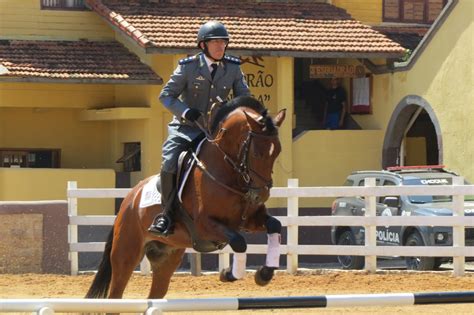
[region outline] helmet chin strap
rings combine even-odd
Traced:
[[[204,44],[204,49],[201,48],[201,49],[207,57],[214,61],[219,62],[223,59],[223,57],[220,59],[216,59],[210,55],[207,44],[207,42],[203,42]],[[224,54],[225,56],[225,52],[224,50]],[[227,49],[227,44],[226,47]]]

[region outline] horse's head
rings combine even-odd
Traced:
[[[273,184],[272,177],[272,171],[274,163],[281,151],[281,145],[278,136],[278,128],[283,122],[285,118],[285,110],[280,111],[274,119],[267,114],[267,111],[259,102],[252,98],[247,97],[245,98],[240,98],[235,102],[240,105],[234,107],[219,124],[219,129],[214,128],[218,139],[218,146],[225,155],[225,159],[234,170],[239,188],[245,194],[245,198],[252,204],[261,204],[269,198],[269,191]]]

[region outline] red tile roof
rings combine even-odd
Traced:
[[[416,27],[404,26],[376,26],[372,28],[385,35],[392,40],[398,43],[405,48],[412,50],[416,48],[423,38],[428,31],[430,26],[423,27],[423,26]]]
[[[119,28],[149,52],[185,51],[196,48],[196,35],[200,25],[209,20],[218,20],[225,24],[231,36],[230,49],[241,52],[251,52],[266,53],[270,55],[289,55],[328,56],[340,53],[346,56],[366,56],[373,55],[389,57],[404,55],[404,48],[371,28],[355,20],[344,10],[326,3],[281,1],[273,2],[242,0],[213,1],[205,0],[128,0],[86,0],[89,6],[112,24]]]
[[[0,40],[0,63],[5,69],[0,74],[0,80],[39,81],[63,80],[86,83],[122,83],[131,84],[136,83],[161,84],[162,80],[151,68],[140,62],[137,56],[131,53],[123,46],[116,42],[63,41],[41,41],[19,40]]]

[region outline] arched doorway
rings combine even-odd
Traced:
[[[441,164],[443,159],[442,152],[442,143],[441,130],[437,119],[432,108],[427,101],[418,96],[411,95],[405,97],[396,107],[389,122],[385,136],[383,150],[382,163],[383,169],[390,166],[411,165],[430,165]]]

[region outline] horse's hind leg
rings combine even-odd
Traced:
[[[185,251],[185,249],[177,249],[156,241],[153,241],[146,244],[145,251],[147,256],[150,261],[153,273],[152,283],[148,298],[163,298],[166,294],[168,290],[170,281],[173,274],[181,262]]]
[[[122,298],[126,286],[134,270],[144,256],[144,250],[142,232],[138,224],[133,224],[129,223],[126,227],[121,225],[120,229],[126,230],[126,235],[122,235],[118,233],[115,234],[113,246],[111,253],[111,257],[112,273],[109,298]]]

